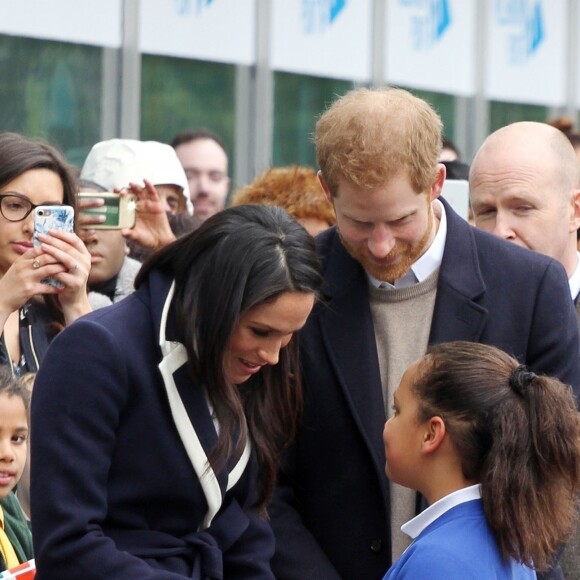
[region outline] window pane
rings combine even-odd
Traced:
[[[142,62],[141,122],[141,139],[169,143],[177,132],[182,130],[202,126],[216,132],[224,141],[230,161],[230,172],[233,165],[234,154],[235,76],[235,66],[223,64],[159,56],[143,55]]]
[[[490,133],[502,127],[514,122],[523,121],[533,121],[544,122],[547,118],[549,111],[547,107],[532,105],[509,103],[494,101],[490,101]]]
[[[279,72],[274,74],[274,124],[273,147],[273,164],[277,166],[284,166],[294,164],[306,165],[316,168],[315,151],[312,139],[317,118],[336,97],[345,93],[353,87],[352,82]]]
[[[102,52],[100,48],[49,41],[0,35],[0,67],[2,82],[0,86],[0,130],[17,132],[32,137],[41,137],[61,149],[71,162],[80,166],[93,144],[99,140],[101,117],[101,86]]]

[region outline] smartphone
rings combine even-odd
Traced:
[[[105,221],[99,224],[94,224],[83,226],[87,229],[118,229],[131,228],[135,225],[136,213],[136,197],[132,194],[126,194],[122,196],[116,193],[108,192],[80,192],[77,196],[81,199],[104,199],[104,205],[98,207],[82,209],[83,213],[96,216],[105,215]]]
[[[34,222],[33,245],[38,247],[41,243],[38,238],[38,234],[47,234],[51,231],[56,230],[67,232],[74,232],[74,211],[73,207],[66,205],[41,205],[34,208]],[[47,277],[40,281],[60,289],[65,288],[63,283],[51,277]]]

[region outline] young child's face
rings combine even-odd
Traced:
[[[0,498],[6,497],[19,481],[26,463],[27,454],[28,420],[24,403],[19,396],[9,396],[5,394],[0,394]]]
[[[418,401],[411,388],[418,373],[418,363],[414,363],[404,374],[400,384],[394,395],[393,414],[390,419],[386,422],[383,434],[386,458],[386,464],[385,471],[390,480],[406,487],[418,489],[419,483],[417,479],[420,473],[419,462],[421,458],[421,449],[425,431],[418,419]]]

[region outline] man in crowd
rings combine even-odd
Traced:
[[[123,235],[127,238],[131,257],[141,261],[149,255],[150,251],[168,243],[196,228],[200,223],[192,214],[193,208],[189,195],[187,178],[175,151],[171,146],[155,141],[143,141],[128,139],[110,139],[95,144],[85,160],[80,175],[81,179],[90,181],[110,191],[129,189],[138,196],[137,207],[137,223],[134,228],[122,230]]]
[[[223,143],[218,135],[207,129],[199,128],[178,133],[171,142],[184,169],[188,180],[190,194],[194,209],[194,214],[199,220],[203,221],[225,208],[230,182],[228,175],[228,158]]]
[[[89,226],[81,229],[80,235],[91,254],[91,269],[89,273],[88,284],[89,291],[88,298],[93,309],[97,309],[119,301],[126,297],[134,291],[134,280],[141,266],[140,262],[129,257],[127,244],[119,229],[93,229]],[[79,179],[79,191],[90,192],[97,194],[107,192],[106,188],[88,180]],[[79,200],[80,208],[82,212],[83,201]]]
[[[470,177],[470,195],[476,226],[508,241],[554,258],[562,264],[568,277],[570,295],[575,304],[578,324],[580,328],[580,255],[577,249],[577,231],[580,226],[580,165],[568,137],[561,131],[548,124],[533,122],[517,122],[499,129],[486,139],[477,153],[471,166]],[[560,559],[565,577],[580,577],[580,530],[576,530]]]
[[[416,514],[417,504],[415,492],[390,483],[386,478],[382,430],[391,410],[392,396],[406,367],[423,355],[429,344],[458,340],[487,343],[503,348],[537,371],[552,374],[573,385],[577,394],[580,387],[580,359],[569,354],[579,352],[579,338],[565,272],[558,261],[525,250],[471,227],[440,198],[446,170],[438,161],[441,145],[442,121],[427,103],[400,89],[355,90],[338,99],[317,121],[315,140],[321,182],[337,214],[337,225],[318,236],[317,242],[325,279],[322,298],[300,335],[305,398],[302,422],[293,445],[286,456],[270,511],[277,542],[273,568],[279,580],[311,578],[330,580],[381,577],[410,541],[399,528]]]
[[[580,291],[580,262],[576,246],[576,233],[580,225],[580,166],[568,138],[560,131],[545,123],[531,122],[518,122],[499,129],[486,139],[474,158],[470,172],[470,195],[476,226],[516,244],[552,257],[563,264],[569,279],[571,295],[575,301]]]

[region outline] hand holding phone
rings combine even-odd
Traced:
[[[33,245],[38,246],[42,243],[38,238],[38,234],[47,234],[51,231],[56,230],[73,233],[74,229],[74,211],[73,207],[66,205],[42,205],[35,208],[34,213],[34,222]],[[56,288],[61,289],[65,287],[63,283],[50,276],[40,281]]]

